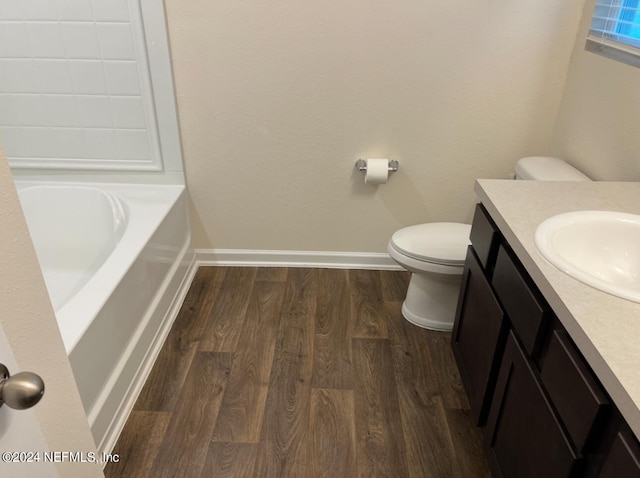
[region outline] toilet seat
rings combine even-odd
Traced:
[[[471,226],[467,224],[444,222],[439,223],[429,223],[406,227],[395,232],[392,237],[389,244],[396,252],[418,261],[446,266],[463,267],[466,256],[467,247],[470,243],[469,238]]]

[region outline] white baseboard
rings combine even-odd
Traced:
[[[403,270],[385,253],[333,252],[309,251],[254,250],[234,249],[195,249],[197,265],[240,266],[269,267],[298,267],[352,269],[390,270]]]

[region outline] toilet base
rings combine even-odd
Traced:
[[[413,272],[411,278],[405,300],[402,307],[402,313],[405,319],[417,326],[431,330],[442,331],[451,331],[453,327],[462,275],[449,275],[424,272],[419,273]]]

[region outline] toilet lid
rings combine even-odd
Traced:
[[[456,223],[431,223],[412,226],[401,229],[394,233],[391,239],[392,244],[399,252],[416,259],[434,263],[452,265],[460,265],[464,264],[467,248],[470,243],[469,239],[471,226],[466,224]]]

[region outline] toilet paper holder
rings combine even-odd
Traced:
[[[359,171],[362,172],[366,172],[367,170],[367,164],[365,160],[363,159],[358,159],[355,164],[355,168]],[[389,162],[388,171],[391,172],[395,172],[398,170],[399,164],[397,160],[390,160]]]

